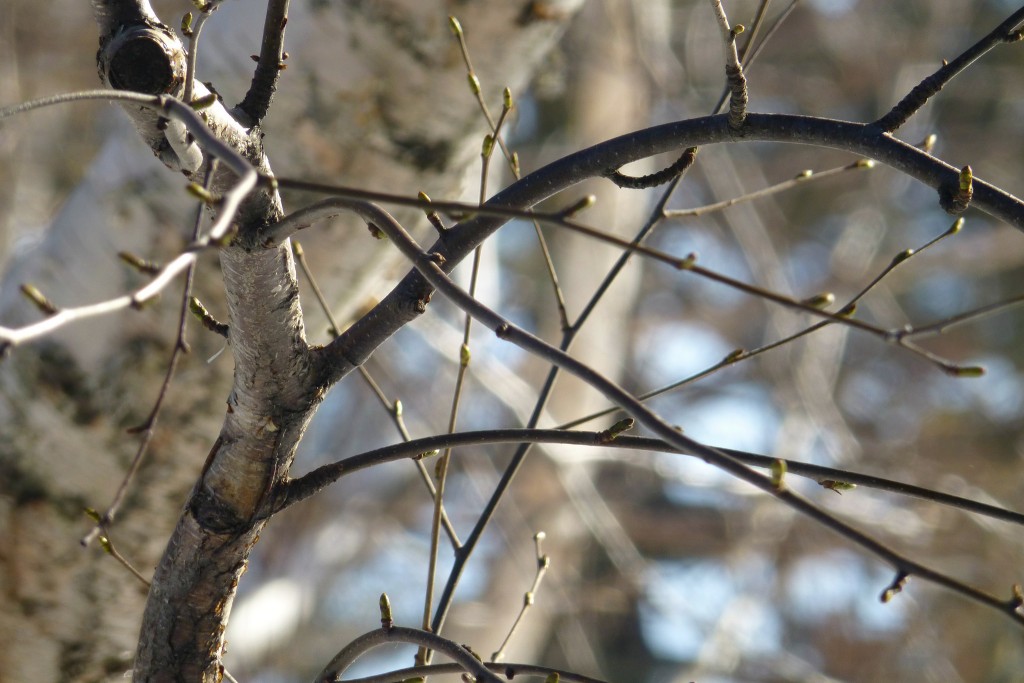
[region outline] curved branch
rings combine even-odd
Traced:
[[[957,75],[990,50],[1000,44],[1022,39],[1020,25],[1024,20],[1024,7],[1013,14],[991,32],[952,61],[944,64],[939,70],[926,78],[916,86],[891,110],[873,124],[888,134],[898,129],[932,97]]]
[[[574,683],[605,683],[605,681],[569,671],[530,664],[485,662],[483,665],[493,672],[502,675],[508,682],[518,676],[535,676],[547,679],[553,674],[557,674],[559,681]],[[458,663],[445,663],[416,666],[361,678],[346,679],[345,683],[399,683],[440,674],[457,674],[465,671]]]
[[[511,323],[469,295],[455,284],[439,266],[440,254],[424,252],[399,223],[378,207],[367,204],[359,207],[359,213],[379,227],[434,287],[461,309],[494,330],[497,336],[576,376],[623,409],[654,434],[676,448],[693,453],[710,464],[776,498],[798,512],[891,565],[898,578],[882,595],[886,602],[909,577],[914,576],[943,587],[968,599],[1007,615],[1020,626],[1024,626],[1024,614],[1019,611],[1022,603],[1016,596],[1003,600],[908,558],[816,506],[787,488],[779,476],[766,477],[752,470],[723,451],[708,446],[685,435],[666,422],[631,394],[590,367]]]
[[[445,638],[422,630],[396,626],[389,626],[371,631],[357,638],[342,649],[320,673],[316,679],[317,683],[328,683],[339,681],[344,673],[361,655],[370,650],[389,643],[408,643],[444,653],[456,662],[460,671],[472,674],[476,679],[494,683],[503,683],[502,679],[492,672],[465,647]]]
[[[61,310],[41,321],[18,328],[0,327],[0,353],[9,348],[43,336],[71,322],[130,308],[138,308],[162,291],[170,282],[194,263],[198,251],[224,237],[230,228],[243,202],[256,185],[258,176],[253,166],[239,153],[230,146],[217,138],[193,108],[171,96],[158,96],[120,91],[97,90],[66,94],[34,100],[0,110],[0,119],[51,105],[82,101],[115,101],[137,105],[159,112],[162,116],[182,124],[207,152],[224,163],[237,177],[236,183],[225,191],[218,205],[218,216],[206,235],[198,239],[157,273],[152,281],[130,294],[105,301]]]
[[[961,170],[881,131],[873,125],[794,115],[747,113],[742,132],[730,129],[727,115],[708,116],[661,125],[614,138],[560,159],[528,175],[492,197],[485,205],[490,209],[525,209],[587,178],[602,176],[609,170],[657,154],[685,148],[726,142],[763,141],[812,145],[845,151],[877,160],[937,190],[941,194],[958,189]],[[378,346],[424,310],[433,287],[414,269],[371,311],[321,351],[326,362],[322,384],[329,387],[367,359]],[[429,250],[443,255],[442,271],[447,272],[509,219],[504,217],[481,213],[450,228]],[[1024,231],[1024,201],[984,181],[974,178],[972,206]],[[330,185],[280,179],[280,186],[344,197],[349,190]]]
[[[345,476],[377,465],[409,458],[415,458],[441,449],[507,443],[559,444],[674,453],[694,457],[701,457],[687,450],[681,450],[659,439],[629,436],[612,436],[609,431],[573,431],[562,429],[535,429],[511,428],[507,429],[479,430],[437,435],[403,442],[369,451],[322,466],[298,478],[290,480],[279,488],[270,514],[274,514],[317,493]],[[786,459],[787,473],[816,480],[847,483],[914,497],[1023,526],[1024,513],[885,478]],[[727,448],[716,448],[739,462],[764,469],[770,469],[779,458]]]

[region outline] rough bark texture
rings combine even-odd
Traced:
[[[219,256],[228,300],[220,305],[218,277],[204,257],[197,287],[201,297],[232,324],[232,351],[239,366],[229,398],[228,357],[203,364],[223,343],[200,332],[189,335],[196,353],[184,360],[146,463],[111,533],[117,547],[149,575],[189,489],[202,471],[154,580],[150,610],[167,598],[182,602],[154,619],[160,629],[144,631],[136,677],[154,680],[217,680],[222,631],[238,576],[262,525],[257,512],[269,487],[286,475],[294,447],[321,395],[307,352],[288,245],[264,253],[224,250]],[[0,419],[13,430],[0,441],[3,495],[0,499],[0,581],[10,608],[0,612],[0,634],[9,645],[0,654],[4,680],[118,681],[131,664],[144,595],[141,584],[95,548],[83,553],[76,540],[89,529],[81,508],[106,506],[135,446],[122,430],[144,419],[171,348],[176,307],[167,303],[139,314],[81,323],[37,345],[18,349],[1,370]],[[374,188],[449,195],[484,130],[448,29],[446,2],[392,2],[294,6],[286,38],[290,64],[265,130],[277,170]],[[160,259],[181,248],[190,210],[180,180],[115,142],[43,241],[8,273],[2,304],[5,324],[30,321],[38,315],[16,296],[16,284],[30,280],[62,305],[95,301],[121,292],[139,279],[116,264],[117,249]],[[491,99],[505,84],[520,90],[579,2],[550,3],[557,11],[539,18],[524,14],[522,3],[486,2],[457,8],[470,36],[476,68]],[[394,258],[359,232],[310,235],[308,250],[323,285],[341,312],[359,307],[366,281],[384,281]],[[237,47],[242,31],[247,45],[258,45],[262,9],[229,2],[205,28],[203,48],[211,64],[247,64]],[[124,12],[120,3],[100,3],[106,45],[123,24],[140,21],[169,35],[148,11]],[[226,67],[211,76],[220,89],[239,95],[249,76]],[[247,222],[272,221],[279,212],[265,204],[242,218]],[[229,407],[217,445],[210,449],[227,400]],[[159,136],[142,134],[163,162]],[[322,317],[314,316],[314,330],[323,331]]]

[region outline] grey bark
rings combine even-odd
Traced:
[[[136,630],[142,604],[141,586],[109,558],[82,554],[75,542],[89,528],[78,512],[85,504],[101,509],[113,492],[132,446],[120,433],[153,397],[139,391],[161,373],[173,332],[174,305],[149,313],[145,324],[125,320],[84,322],[35,346],[15,350],[16,363],[4,364],[0,416],[18,432],[0,446],[5,485],[0,529],[6,549],[0,571],[13,608],[0,615],[0,630],[15,646],[0,652],[0,666],[9,680],[116,680],[132,665],[128,650],[141,641],[134,677],[140,680],[217,680],[222,630],[245,558],[264,522],[256,513],[271,485],[285,477],[295,446],[323,391],[305,340],[288,244],[272,250],[225,249],[220,255],[236,367],[234,389],[229,392],[227,362],[185,364],[150,457],[111,536],[146,575],[163,546],[190,482],[201,472],[155,577],[141,640]],[[316,8],[296,6],[288,28],[289,69],[266,127],[268,144],[286,171],[415,194],[418,189],[449,196],[484,130],[449,32],[443,2],[391,2]],[[188,202],[163,188],[172,175],[152,170],[117,178],[108,168],[81,191],[79,208],[9,274],[8,284],[31,281],[64,305],[124,291],[113,254],[120,247],[148,257],[180,248]],[[559,2],[550,18],[516,22],[523,8],[502,2],[474,3],[459,15],[470,36],[476,68],[492,100],[505,84],[520,90],[579,2]],[[358,307],[369,282],[384,281],[397,260],[359,231],[339,237],[335,229],[307,237],[307,250],[329,295],[341,313]],[[246,8],[228,3],[204,30],[211,63],[243,63],[230,36],[238,26],[257,27]],[[100,31],[109,39],[124,25],[140,22],[170,38],[146,4],[100,3]],[[132,119],[160,161],[174,162],[145,112],[132,111]],[[273,222],[281,212],[266,195],[242,217],[251,225]],[[5,286],[5,325],[36,315]],[[205,259],[199,289],[216,310],[218,282]],[[264,162],[255,136],[234,140],[256,163]],[[220,343],[192,334],[196,355],[211,356]],[[237,88],[225,68],[213,78],[222,90]],[[219,414],[224,417],[220,440],[210,448]],[[70,276],[92,285],[80,292],[68,285]],[[28,394],[49,381],[54,390],[43,396]],[[54,257],[67,261],[68,271],[51,268]],[[53,363],[63,363],[63,377],[54,377]],[[246,37],[257,46],[258,32]]]

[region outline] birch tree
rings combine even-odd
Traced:
[[[1021,523],[1011,491],[979,477],[976,489],[949,491],[949,482],[918,462],[868,473],[865,427],[843,391],[891,399],[894,390],[870,394],[880,376],[986,381],[969,355],[987,355],[1012,378],[1003,347],[952,330],[996,324],[1020,298],[1010,285],[973,289],[962,307],[912,305],[899,297],[899,276],[962,236],[963,219],[1006,229],[1024,226],[1024,204],[1010,192],[1019,178],[954,138],[984,128],[983,107],[1001,107],[1014,77],[997,66],[1017,58],[1024,14],[946,7],[978,24],[943,41],[934,67],[909,81],[881,68],[857,117],[831,110],[826,96],[799,114],[772,112],[770,96],[758,99],[758,74],[779,92],[806,78],[811,93],[826,91],[815,66],[757,65],[774,33],[841,10],[771,9],[769,3],[592,3],[574,38],[589,48],[561,52],[610,75],[613,63],[641,65],[660,108],[672,108],[673,79],[708,68],[668,117],[639,107],[620,131],[603,126],[549,160],[521,159],[509,132],[530,79],[561,73],[585,83],[577,92],[594,118],[644,90],[584,77],[585,69],[554,65],[549,52],[583,2],[197,4],[158,16],[148,2],[94,2],[103,90],[15,106],[2,111],[5,127],[59,107],[124,115],[54,221],[31,249],[11,250],[2,296],[4,680],[218,681],[232,675],[226,635],[240,582],[270,519],[289,529],[356,525],[361,513],[343,504],[332,513],[313,505],[337,484],[397,460],[412,460],[418,487],[392,481],[376,503],[411,509],[428,547],[423,613],[412,623],[385,595],[359,596],[377,617],[349,641],[285,644],[303,670],[336,681],[365,651],[386,643],[415,645],[417,667],[388,680],[457,672],[493,681],[498,674],[621,677],[639,670],[631,652],[641,633],[670,624],[673,598],[662,559],[685,551],[695,518],[748,524],[729,549],[712,549],[714,531],[695,534],[736,573],[746,560],[773,557],[800,593],[799,559],[762,540],[808,530],[865,562],[891,613],[925,584],[919,600],[970,605],[969,620],[1012,643],[1024,598],[1007,559],[1021,552],[1001,525]],[[516,576],[527,588],[523,616],[531,613],[538,591],[549,590],[546,626],[535,625],[533,656],[545,637],[584,635],[548,653],[550,669],[481,652],[519,609],[506,605],[486,618],[487,628],[450,625],[461,578],[478,561],[497,513],[512,505],[531,521],[516,532],[532,569],[510,554],[492,563],[491,583],[519,601]],[[690,433],[703,377],[754,367],[772,406],[789,405],[757,453]],[[757,648],[736,645],[755,621],[731,598],[696,654],[685,655],[679,676],[744,675],[736,661],[759,661],[765,681],[811,665],[799,653],[758,660]],[[924,497],[930,508],[983,520],[999,558],[948,562],[956,548],[937,542],[924,548],[907,540],[927,515],[906,503],[875,508],[866,488]],[[501,231],[528,229],[531,249],[555,259],[531,274],[545,302],[518,316],[505,269],[477,250]],[[693,334],[693,324],[662,325],[665,293],[713,320],[719,339],[737,340],[686,380],[671,355],[717,348],[696,338],[689,344],[664,335]],[[701,476],[745,504],[643,520],[672,485],[702,491]],[[1003,89],[962,116],[936,111],[949,92],[979,69]],[[455,330],[445,392],[411,381],[426,351]],[[309,427],[331,390],[360,374],[377,395],[331,411],[331,430]],[[511,444],[477,504],[467,504],[468,462],[485,457],[484,444]],[[815,257],[813,238],[775,240],[775,225],[797,235],[832,221],[868,223],[829,245],[829,258]],[[801,208],[801,199],[836,175],[860,190],[839,207]],[[762,149],[810,150],[818,164],[838,160],[833,171],[793,171],[773,185],[787,154]],[[393,394],[423,392],[419,434]],[[384,354],[391,374],[409,373],[381,390],[366,364]],[[588,531],[543,535],[569,509]],[[948,125],[953,139],[948,157],[921,120]],[[910,235],[892,238],[876,224],[915,218]],[[936,662],[970,679],[973,664],[951,655]],[[535,395],[524,401],[502,390],[521,376]],[[511,344],[523,358],[487,364],[479,349],[499,358]],[[689,454],[716,475],[697,475],[678,463]],[[872,509],[901,514],[902,528],[872,518]],[[707,220],[688,237],[670,227],[688,219]],[[687,20],[685,44],[659,26]],[[299,447],[331,452],[297,467]],[[857,373],[865,358],[885,354],[883,368]],[[491,421],[477,413],[495,398],[503,419]],[[528,104],[545,116],[542,81]],[[401,360],[414,321],[419,349]],[[987,415],[1019,415],[1009,398]],[[727,409],[742,424],[744,400]]]

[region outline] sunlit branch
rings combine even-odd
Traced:
[[[340,326],[332,311],[305,257],[304,251],[298,241],[292,241],[292,248],[296,261],[307,280],[322,311],[327,318],[330,326],[329,332],[333,339],[340,335]],[[374,393],[395,424],[402,438],[408,442],[411,438],[402,417],[401,403],[397,400],[393,403],[389,400],[365,367],[359,366],[359,373]],[[436,499],[437,493],[424,464],[417,459],[416,466],[421,478],[432,500]],[[458,547],[459,539],[443,505],[441,511],[441,523],[454,547]]]
[[[612,438],[610,431],[574,431],[561,428],[549,429],[510,428],[503,429],[479,430],[437,435],[408,441],[372,450],[325,465],[289,482],[279,491],[273,512],[279,511],[314,495],[343,477],[382,464],[407,459],[416,459],[424,453],[441,449],[509,443],[553,444],[672,453],[693,457],[702,457],[689,450],[676,448],[659,439],[623,435]],[[914,497],[1015,524],[1024,526],[1024,513],[898,481],[837,468],[821,466],[783,458],[789,475],[809,478],[817,482],[826,481],[844,482],[868,488]],[[716,448],[739,462],[762,469],[769,469],[779,458],[727,448]]]
[[[804,171],[790,179],[740,196],[714,203],[687,209],[665,210],[664,215],[668,218],[696,217],[724,209],[739,204],[759,199],[789,190],[801,185],[819,181],[857,169],[869,169],[874,167],[874,161],[861,159],[852,163],[818,172]]]
[[[165,374],[152,409],[144,423],[129,431],[142,434],[131,463],[112,500],[103,514],[99,516],[93,529],[79,541],[83,546],[87,546],[100,534],[108,535],[107,527],[112,524],[127,495],[131,483],[139,470],[154,435],[157,422],[180,358],[181,354],[188,351],[188,344],[185,338],[190,307],[191,294],[196,264],[192,263],[186,269],[185,282],[182,294],[177,333],[175,341]],[[205,209],[201,203],[197,208],[193,224],[192,237],[193,241],[197,240],[201,231]],[[213,159],[208,165],[205,181],[207,188],[212,182],[218,160]]]
[[[157,110],[170,119],[181,122],[204,148],[228,167],[238,176],[237,182],[217,201],[218,216],[206,235],[194,241],[185,251],[162,268],[152,281],[130,294],[97,303],[62,309],[44,320],[18,328],[0,327],[0,351],[41,337],[69,323],[130,308],[139,308],[163,290],[175,278],[194,264],[197,251],[222,239],[228,232],[240,204],[257,183],[258,174],[246,159],[216,137],[191,106],[169,96],[152,96],[120,91],[97,90],[73,93],[34,100],[0,110],[0,120],[13,115],[52,105],[81,101],[110,101],[131,102]]]
[[[1022,37],[1020,25],[1024,20],[1024,8],[1014,13],[991,32],[950,62],[944,62],[943,66],[916,86],[888,113],[872,125],[887,133],[892,133],[902,126],[905,122],[956,76],[987,52],[1000,44],[1019,41]]]
[[[574,683],[605,683],[605,681],[569,671],[529,664],[485,662],[483,665],[496,674],[503,675],[507,682],[519,677],[531,676],[551,680],[553,674],[557,674],[559,682]],[[401,683],[440,674],[461,674],[464,670],[459,664],[445,663],[412,667],[360,678],[346,679],[345,683]]]
[[[202,147],[232,170],[239,177],[234,185],[218,202],[218,216],[205,237],[199,240],[199,244],[204,245],[221,239],[228,233],[236,212],[242,201],[256,185],[259,175],[246,158],[220,139],[215,134],[190,105],[167,95],[156,96],[115,90],[94,90],[63,94],[37,99],[0,109],[0,120],[18,114],[53,105],[84,101],[111,101],[135,103],[158,111],[164,116],[182,123]]]
[[[985,592],[903,556],[870,536],[824,511],[771,478],[759,474],[722,451],[705,445],[686,436],[651,411],[632,395],[588,366],[511,323],[478,301],[474,300],[450,280],[438,264],[439,255],[424,252],[405,230],[384,211],[371,205],[354,208],[366,220],[373,221],[436,289],[461,309],[494,330],[498,338],[510,342],[545,361],[559,365],[619,405],[656,436],[678,449],[692,452],[710,464],[782,501],[793,509],[850,541],[891,565],[900,578],[914,576],[946,588],[964,597],[999,611],[1024,627],[1024,614],[1018,613],[1019,602],[1015,599],[1001,600]]]
[[[237,105],[236,111],[243,113],[248,118],[247,125],[258,125],[268,112],[281,72],[285,68],[284,35],[288,18],[289,0],[268,0],[260,52],[256,69],[249,88],[242,102]]]
[[[833,324],[832,320],[824,320],[785,337],[752,350],[735,349],[718,362],[683,379],[639,395],[640,400],[645,401],[694,383],[711,375],[722,369],[781,347]],[[866,285],[855,295],[839,308],[839,312],[853,312],[859,301],[896,269],[935,245],[942,240],[958,233],[964,221],[961,217],[955,221],[948,230],[916,249],[908,249],[899,253]],[[619,407],[612,407],[562,424],[559,428],[568,429],[620,411]],[[940,358],[941,365],[948,362]],[[895,330],[888,334],[896,334]]]
[[[426,631],[397,626],[391,626],[374,630],[359,637],[343,648],[319,674],[315,680],[319,683],[329,683],[340,680],[345,671],[361,656],[374,648],[393,643],[407,643],[438,651],[453,659],[463,672],[470,674],[480,681],[491,683],[504,683],[503,679],[484,666],[469,650],[455,642]]]

